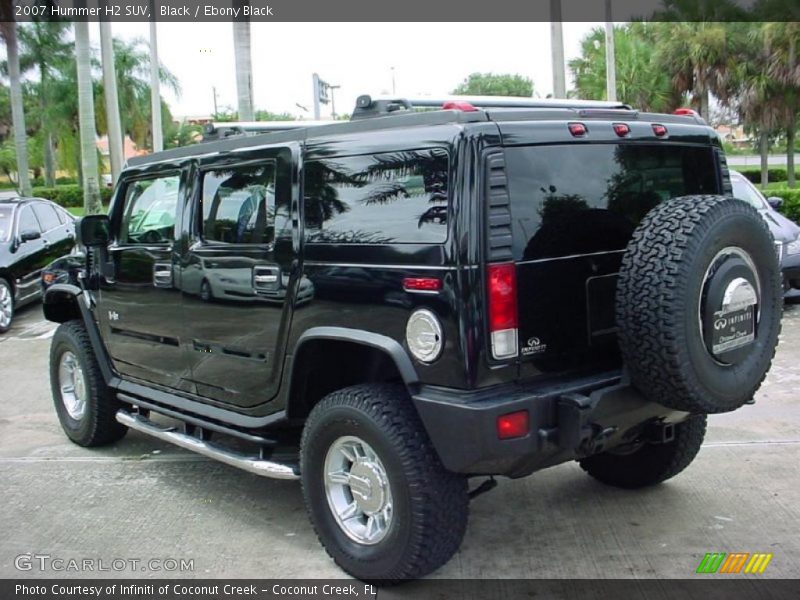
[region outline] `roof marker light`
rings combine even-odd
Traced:
[[[458,110],[464,112],[475,112],[479,110],[474,106],[468,102],[464,101],[445,101],[442,107],[443,110]]]
[[[673,115],[686,116],[697,116],[698,114],[694,109],[682,107],[684,108],[679,108],[673,111]]]
[[[588,131],[586,126],[582,123],[577,122],[573,122],[568,124],[569,132],[575,137],[582,137],[586,135]]]
[[[652,127],[654,134],[658,137],[662,137],[666,136],[667,132],[667,128],[663,125],[659,124],[653,124]]]
[[[621,123],[613,123],[613,129],[617,136],[622,137],[627,136],[630,132],[630,128],[627,124]]]

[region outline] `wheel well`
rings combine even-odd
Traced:
[[[43,307],[44,315],[46,319],[53,322],[62,323],[75,319],[81,319],[82,317],[77,297],[73,294],[66,291],[56,290],[49,290],[45,295],[43,302]]]
[[[15,285],[13,279],[8,272],[0,270],[0,278],[6,281],[11,288],[12,294],[16,294],[16,290]]]
[[[322,398],[333,391],[361,383],[392,382],[404,383],[402,377],[394,361],[389,354],[377,348],[358,343],[338,340],[320,339],[307,341],[302,345],[294,359],[291,375],[291,383],[287,414],[292,419],[304,419]]]

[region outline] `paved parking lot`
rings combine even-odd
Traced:
[[[43,321],[39,304],[22,310],[12,331],[0,340],[0,577],[38,576],[61,577],[80,574],[51,571],[22,573],[15,568],[15,557],[28,553],[80,559],[193,560],[193,572],[109,572],[103,576],[282,577],[343,577],[318,544],[304,512],[299,484],[259,478],[133,433],[113,448],[86,450],[70,444],[62,434],[51,405],[47,361],[54,326]],[[630,492],[605,487],[586,476],[576,464],[563,465],[517,481],[501,480],[497,489],[472,502],[470,527],[461,550],[435,577],[446,578],[682,578],[691,577],[706,552],[766,552],[775,554],[763,577],[800,578],[800,307],[787,307],[779,354],[755,405],[730,414],[711,417],[707,442],[693,466],[670,482],[653,489]]]

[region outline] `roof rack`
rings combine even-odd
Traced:
[[[296,120],[292,121],[269,121],[247,122],[215,122],[206,124],[203,129],[203,141],[213,141],[227,138],[232,136],[247,135],[253,135],[265,133],[279,132],[296,129],[326,125],[331,125],[333,121]]]
[[[552,109],[557,108],[586,109],[631,110],[630,106],[621,102],[617,102],[571,99],[544,99],[502,96],[461,96],[406,98],[397,97],[361,95],[357,99],[355,108],[351,117],[352,120],[383,116],[421,109],[440,109],[453,108],[461,110],[480,109]]]

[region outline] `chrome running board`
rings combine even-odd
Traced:
[[[129,413],[120,409],[116,414],[116,421],[132,429],[227,464],[261,476],[277,479],[292,480],[299,480],[299,472],[292,466],[234,452],[209,442],[172,429],[164,429],[142,416]]]

